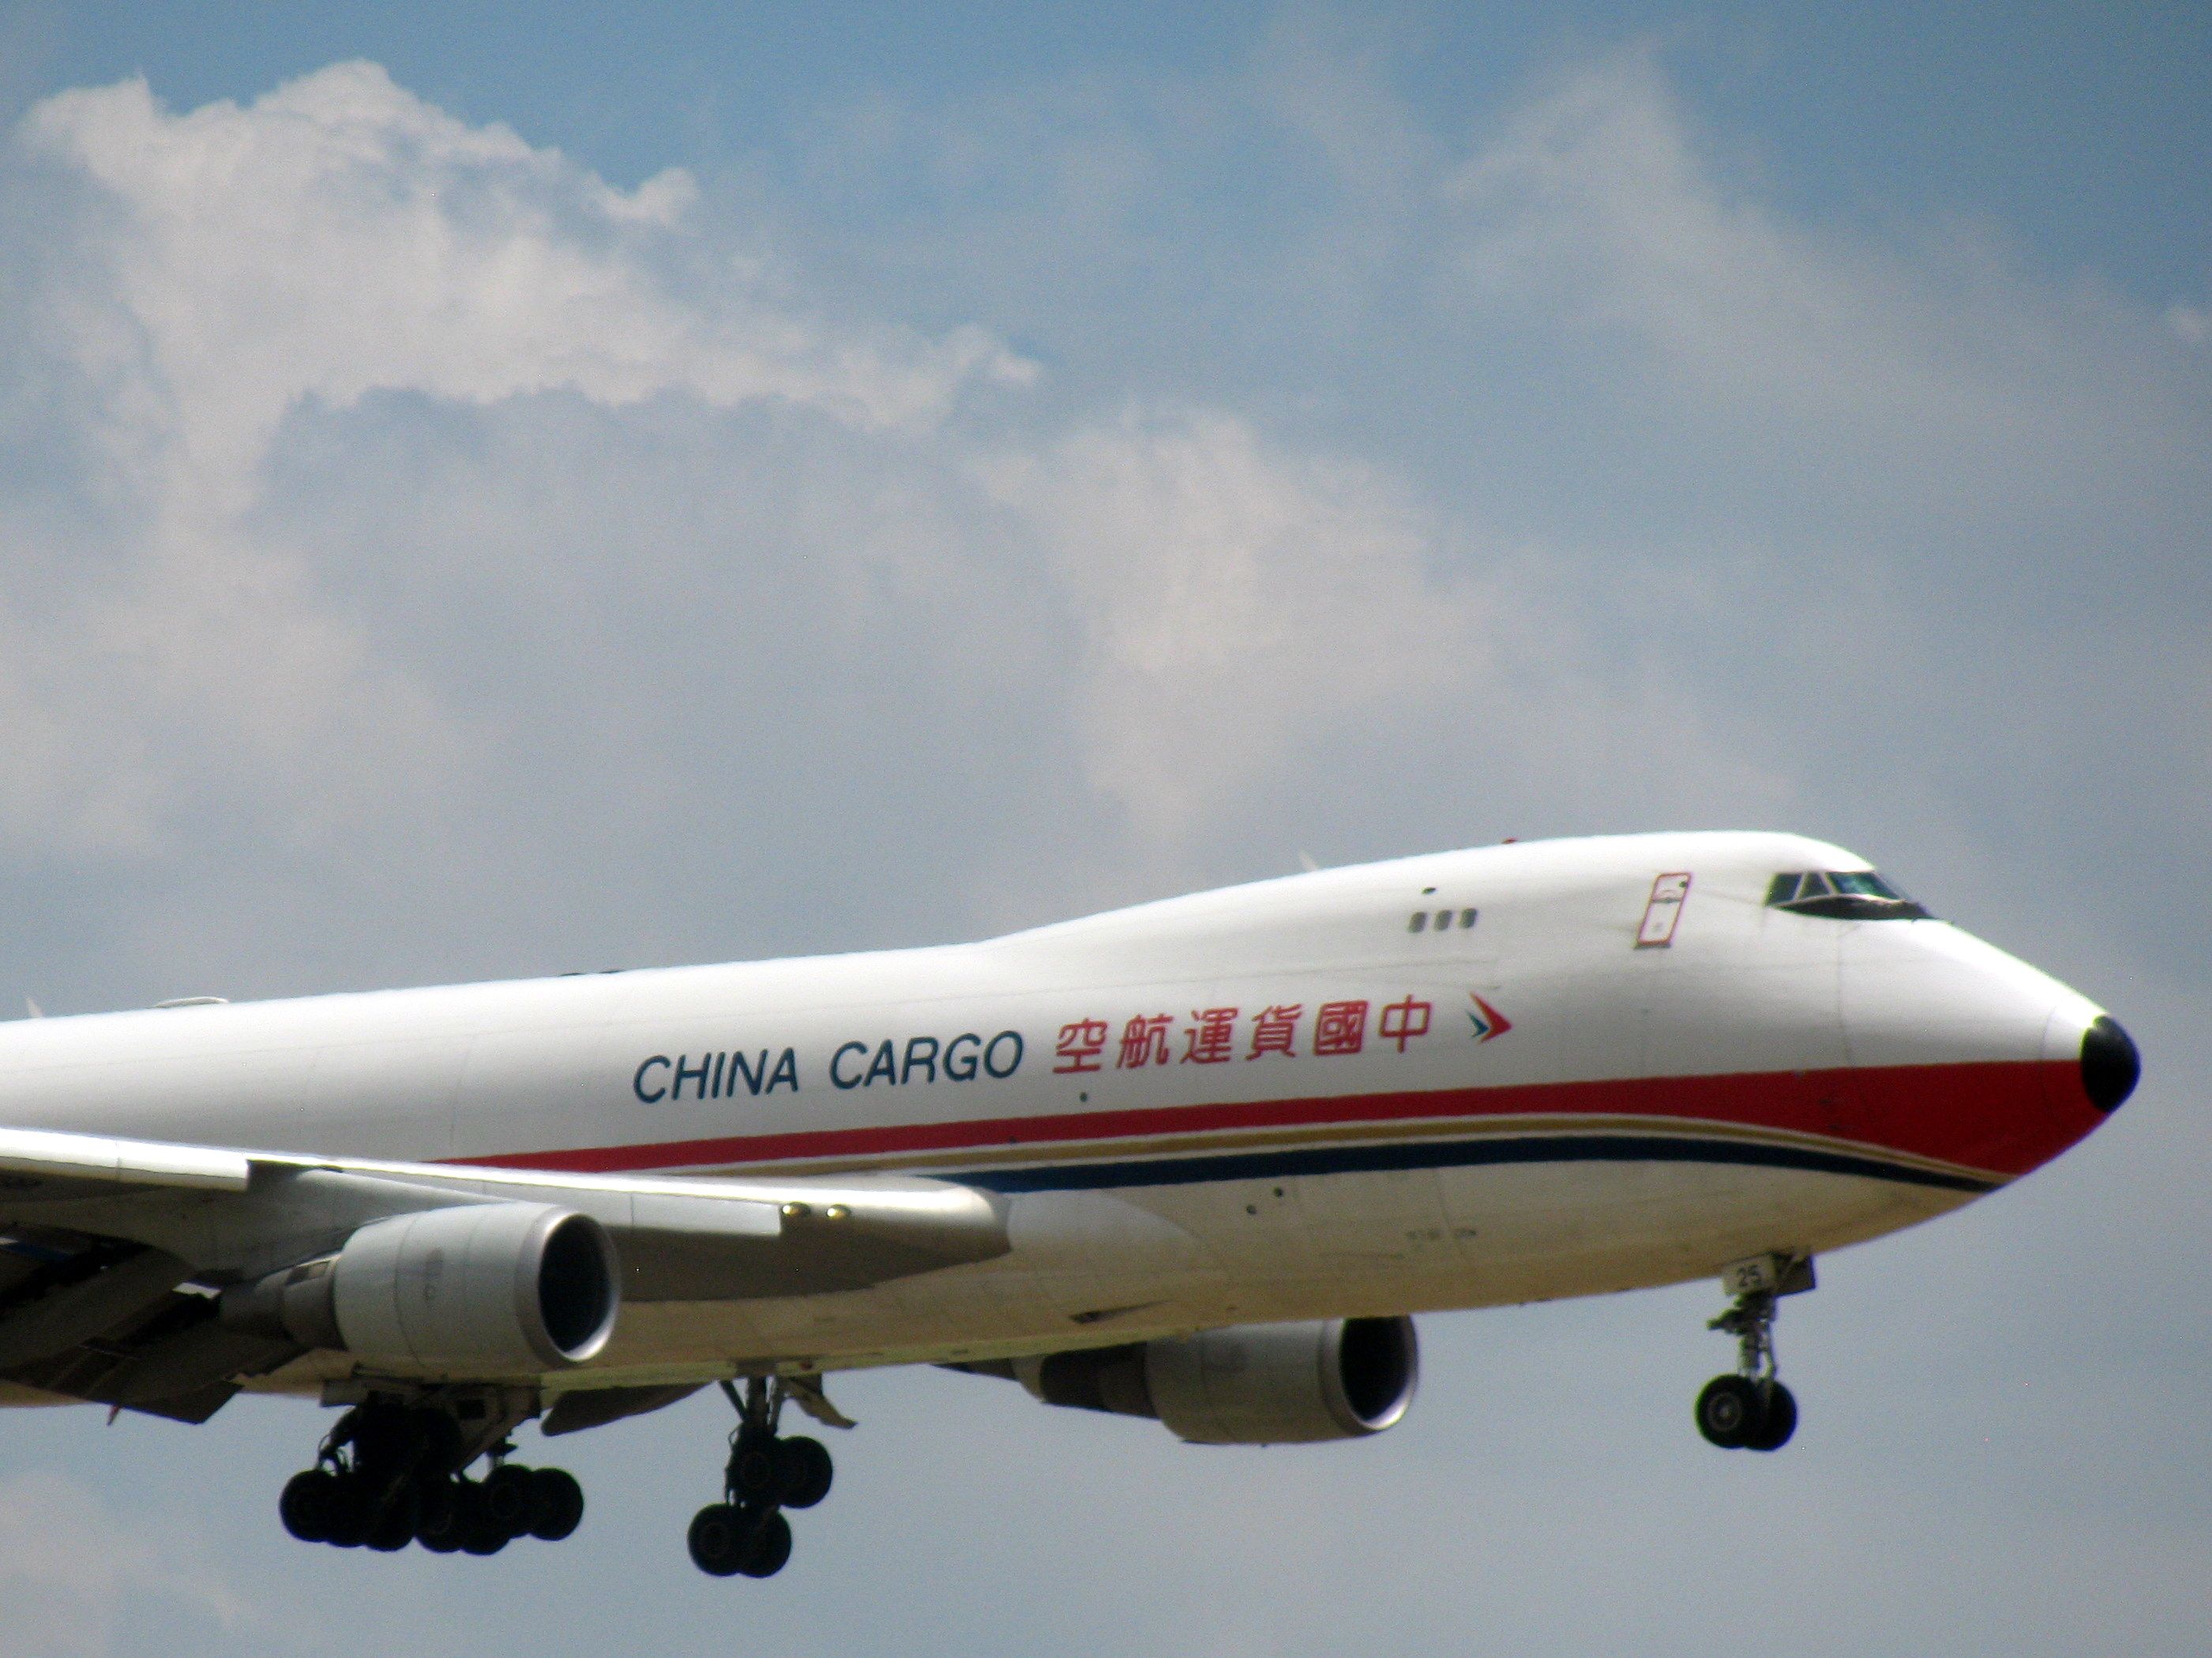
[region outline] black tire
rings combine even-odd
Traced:
[[[414,1540],[419,1526],[421,1509],[419,1493],[414,1482],[408,1479],[389,1492],[371,1526],[366,1541],[367,1546],[379,1552],[393,1552],[404,1550]]]
[[[481,1484],[486,1521],[503,1530],[509,1538],[520,1536],[527,1532],[532,1502],[533,1470],[509,1462],[493,1470]]]
[[[560,1468],[543,1468],[532,1472],[526,1527],[531,1535],[543,1541],[556,1542],[565,1539],[577,1529],[585,1511],[585,1498],[580,1486],[572,1475]]]
[[[768,1439],[742,1439],[732,1453],[726,1471],[726,1483],[731,1495],[737,1503],[763,1505],[775,1501],[780,1486],[780,1466],[776,1442]]]
[[[750,1577],[764,1578],[775,1575],[787,1564],[792,1551],[793,1542],[790,1524],[781,1513],[772,1509],[755,1521],[746,1535],[737,1570]]]
[[[472,1509],[471,1503],[462,1496],[463,1486],[457,1481],[446,1478],[424,1488],[416,1540],[430,1553],[449,1554],[461,1548],[468,1533]]]
[[[802,1509],[811,1508],[824,1499],[831,1489],[835,1469],[830,1452],[820,1442],[806,1436],[781,1438],[776,1446],[779,1500],[782,1507]]]
[[[511,1539],[511,1533],[489,1515],[483,1484],[463,1480],[455,1482],[455,1504],[459,1515],[460,1549],[472,1556],[487,1557],[498,1553]]]
[[[1777,1381],[1771,1384],[1765,1400],[1763,1418],[1759,1434],[1746,1442],[1747,1448],[1759,1452],[1775,1452],[1790,1441],[1797,1424],[1798,1412],[1796,1399],[1787,1387]]]
[[[337,1477],[319,1468],[297,1473],[286,1484],[280,1496],[279,1516],[289,1534],[303,1542],[319,1543],[329,1541],[336,1500]]]
[[[695,1516],[687,1533],[687,1545],[695,1566],[712,1576],[725,1577],[738,1573],[747,1537],[745,1520],[740,1510],[728,1503],[716,1503],[702,1509]]]
[[[1714,1378],[1700,1393],[1696,1405],[1696,1420],[1699,1431],[1709,1442],[1723,1448],[1741,1448],[1753,1442],[1763,1428],[1765,1412],[1759,1385],[1741,1375],[1725,1375]]]
[[[325,1540],[341,1548],[359,1547],[368,1540],[374,1517],[371,1492],[364,1478],[356,1472],[335,1477],[331,1488]]]

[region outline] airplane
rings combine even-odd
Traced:
[[[1719,1278],[1736,1361],[1696,1398],[1694,1424],[1716,1447],[1771,1453],[1792,1436],[1798,1409],[1773,1360],[1778,1302],[1814,1287],[1816,1257],[1954,1210],[2047,1161],[2105,1121],[2139,1078],[2134,1043],[2097,1004],[1924,910],[1850,851],[1789,833],[1680,832],[1510,843],[1261,881],[950,947],[240,1003],[197,996],[147,1009],[11,1022],[0,1041],[0,1404],[88,1402],[201,1423],[241,1390],[312,1399],[341,1414],[277,1503],[283,1525],[311,1543],[480,1554],[576,1530],[584,1497],[571,1475],[518,1461],[513,1436],[534,1418],[549,1438],[606,1424],[718,1385],[737,1412],[720,1493],[690,1522],[690,1557],[715,1576],[773,1575],[791,1553],[790,1514],[823,1500],[834,1470],[820,1440],[782,1430],[787,1407],[843,1427],[823,1379],[854,1367],[930,1363],[1017,1382],[1044,1403],[1151,1419],[1191,1443],[1269,1444],[1364,1438],[1403,1417],[1419,1380],[1413,1315]]]

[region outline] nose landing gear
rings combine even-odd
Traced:
[[[725,1472],[724,1501],[701,1509],[690,1527],[687,1540],[693,1563],[710,1576],[770,1577],[786,1564],[792,1551],[792,1530],[782,1509],[811,1508],[828,1496],[834,1473],[831,1454],[818,1441],[802,1436],[780,1436],[777,1431],[782,1405],[793,1391],[786,1382],[749,1377],[743,1395],[727,1381],[720,1385],[740,1416]]]
[[[1768,1255],[1735,1264],[1723,1271],[1723,1285],[1735,1293],[1733,1306],[1707,1326],[1738,1337],[1738,1372],[1716,1377],[1698,1393],[1694,1416],[1701,1436],[1717,1447],[1770,1452],[1779,1449],[1793,1435],[1799,1415],[1793,1393],[1778,1378],[1773,1335],[1778,1296],[1812,1289],[1814,1281],[1811,1258]]]

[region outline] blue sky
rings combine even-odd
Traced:
[[[2087,1146],[1970,1213],[1832,1259],[1782,1332],[1807,1427],[1754,1470],[1693,1440],[1687,1400],[1723,1358],[1708,1289],[1425,1320],[1429,1372],[1413,1418],[1373,1445],[1234,1458],[940,1374],[848,1378],[838,1394],[863,1422],[785,1577],[735,1594],[691,1573],[679,1546],[725,1426],[709,1399],[570,1442],[594,1506],[574,1543],[481,1564],[302,1551],[276,1533],[272,1493],[319,1431],[311,1411],[248,1404],[201,1430],[55,1411],[0,1422],[0,1652],[465,1651],[521,1638],[546,1651],[816,1650],[1334,1652],[1387,1623],[1405,1650],[1700,1651],[1751,1638],[1793,1652],[2201,1652],[2212,1318],[2201,1278],[2212,844],[2212,25],[2201,11],[1712,8],[801,9],[175,6],[0,8],[0,995],[54,1010],[938,941],[1231,880],[1500,838],[1668,826],[1789,826],[1863,850],[1936,908],[2111,1004],[2148,1056],[2142,1093]]]
[[[827,108],[884,94],[927,105],[1066,77],[1201,73],[1238,64],[1270,30],[1306,26],[1389,59],[1391,82],[1440,129],[1474,119],[1530,73],[1632,37],[1657,38],[1704,120],[1760,165],[1778,200],[1820,213],[1967,217],[1998,227],[2054,269],[2113,283],[2148,302],[2199,291],[2212,251],[2203,81],[2212,20],[2189,6],[1701,8],[1611,4],[1343,8],[1127,6],[732,7],[550,5],[523,12],[495,4],[246,7],[190,3],[11,6],[5,91],[15,103],[48,89],[146,72],[173,104],[249,97],[280,80],[346,57],[369,57],[441,107],[477,120],[501,119],[580,158],[614,182],[633,182],[677,159],[694,167],[759,160],[804,168],[799,132]]]

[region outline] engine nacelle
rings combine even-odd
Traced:
[[[1418,1340],[1411,1319],[1398,1317],[1231,1327],[1148,1343],[1061,1353],[1013,1362],[1013,1373],[1034,1395],[1048,1403],[1156,1418],[1187,1442],[1223,1444],[1294,1443],[1364,1436],[1382,1431],[1400,1420],[1412,1402],[1419,1380]]]
[[[222,1316],[234,1326],[283,1332],[307,1346],[341,1349],[374,1366],[410,1373],[492,1376],[567,1368],[594,1357],[611,1336],[620,1301],[620,1271],[613,1241],[597,1220],[554,1205],[502,1201],[434,1209],[374,1221],[354,1232],[336,1253],[225,1291]]]

